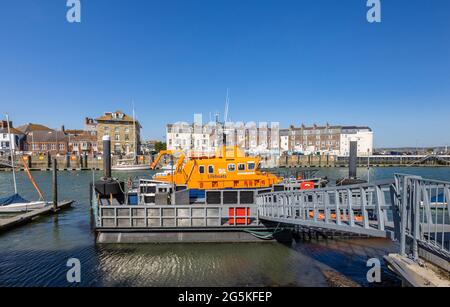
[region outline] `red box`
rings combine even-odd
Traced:
[[[247,217],[250,216],[250,208],[245,208],[241,207],[239,208],[229,208],[229,224],[232,225],[246,225],[245,216],[247,215]],[[247,225],[251,224],[250,223],[250,218],[247,218]],[[236,216],[235,214],[236,211]],[[247,210],[247,214],[246,213]]]
[[[301,182],[300,189],[303,190],[312,190],[316,187],[315,186],[314,182]]]

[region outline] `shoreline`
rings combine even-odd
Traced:
[[[281,169],[285,170],[294,169],[333,169],[348,168],[348,165],[338,165],[332,166],[330,165],[326,166],[313,165],[309,166],[293,166],[285,167],[287,166],[282,166],[271,168],[263,168],[262,171],[268,171],[276,169]],[[450,165],[416,165],[412,166],[406,165],[400,165],[391,164],[389,165],[370,165],[369,168],[431,168],[429,169],[438,168],[450,168]],[[102,171],[102,168],[58,168],[57,171],[77,171],[81,172],[90,171]],[[33,172],[51,172],[53,168],[31,168],[30,171]],[[0,168],[0,172],[8,173],[13,171],[11,168]],[[18,172],[23,172],[25,171],[24,167],[16,170]],[[365,164],[364,166],[356,166],[359,168],[363,168],[367,169],[368,168]]]

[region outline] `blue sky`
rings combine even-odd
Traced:
[[[27,122],[38,122],[53,127],[81,127],[84,116],[96,117],[106,111],[122,110],[131,113],[133,98],[145,138],[164,138],[165,123],[179,121],[192,121],[194,112],[203,113],[206,120],[215,110],[223,113],[226,89],[230,88],[230,114],[233,121],[279,121],[282,126],[318,123],[370,125],[374,130],[376,146],[425,146],[450,144],[450,0],[382,0],[382,23],[370,25],[366,20],[366,0],[126,0],[82,0],[82,24],[69,24],[66,20],[66,0],[0,0],[0,101],[2,113],[8,112],[16,125]]]

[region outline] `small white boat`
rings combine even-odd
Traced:
[[[43,208],[53,203],[50,202],[45,202],[42,192],[34,180],[30,171],[26,163],[24,163],[24,168],[27,173],[29,178],[39,195],[39,201],[29,201],[20,196],[18,192],[16,179],[14,153],[14,149],[10,147],[10,155],[13,181],[14,189],[14,194],[8,197],[4,198],[0,198],[0,213],[20,213]],[[8,115],[6,115],[6,119],[9,138],[9,144],[13,144],[13,139],[12,141],[11,135]]]
[[[51,202],[39,201],[35,201],[31,202],[23,199],[20,195],[16,194],[6,198],[0,200],[0,213],[16,213],[27,212],[32,210],[41,209],[52,204]]]
[[[137,153],[137,146],[136,131],[134,131],[133,135],[134,141],[134,148],[135,152],[133,154],[132,158],[128,159],[126,159],[118,160],[117,164],[111,167],[112,172],[113,171],[121,171],[125,172],[138,171],[149,170],[151,169],[150,165],[142,164],[136,164],[137,160],[136,161]],[[133,105],[133,126],[135,130],[136,125],[134,106],[134,102]]]
[[[140,164],[119,164],[114,166],[110,169],[113,171],[137,171],[146,170],[150,170],[150,165]]]

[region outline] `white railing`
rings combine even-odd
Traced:
[[[382,237],[393,237],[392,229],[386,229],[386,224],[392,224],[390,219],[392,207],[390,195],[390,189],[392,182],[384,180],[370,184],[326,188],[322,189],[278,192],[262,194],[257,197],[260,219],[299,225],[336,230]]]
[[[399,218],[400,222],[398,228],[400,244],[400,253],[403,255],[411,255],[416,261],[419,256],[419,247],[424,248],[450,261],[450,244],[449,240],[450,230],[450,182],[424,179],[422,177],[416,176],[397,174],[395,177],[395,188],[393,192],[394,201],[399,210]]]

